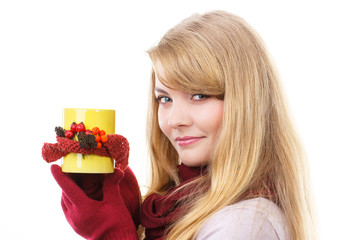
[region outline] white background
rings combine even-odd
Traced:
[[[168,29],[192,14],[218,9],[229,11],[245,18],[262,36],[279,69],[295,122],[306,149],[311,168],[313,186],[316,198],[322,239],[359,239],[359,198],[360,169],[359,145],[360,131],[359,102],[359,69],[360,43],[359,30],[360,16],[356,1],[268,1],[264,0],[232,1],[187,0],[177,1],[66,1],[35,0],[29,1],[8,0],[0,2],[0,105],[1,152],[0,163],[0,239],[83,239],[75,234],[65,219],[60,206],[61,191],[50,173],[50,166],[41,158],[41,147],[44,142],[55,142],[54,127],[62,124],[62,108],[68,107],[107,108],[116,109],[116,132],[127,137],[130,143],[130,165],[135,172],[144,192],[146,184],[148,164],[145,143],[145,123],[149,80],[151,64],[145,51],[155,44]]]

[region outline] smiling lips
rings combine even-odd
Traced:
[[[182,138],[181,137],[177,137],[175,140],[178,144],[180,146],[186,146],[199,141],[205,137],[196,137],[190,136],[186,136]]]

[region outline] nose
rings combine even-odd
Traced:
[[[191,118],[191,114],[189,110],[186,106],[187,105],[179,102],[177,103],[173,103],[171,110],[169,113],[168,118],[168,125],[172,127],[173,128],[177,128],[186,126],[190,126],[192,122]]]

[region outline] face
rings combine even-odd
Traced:
[[[162,131],[170,141],[176,150],[179,156],[181,162],[188,166],[201,166],[205,165],[209,162],[213,149],[214,149],[221,126],[223,111],[223,101],[215,97],[201,94],[192,94],[168,88],[161,83],[156,76],[155,89],[154,89],[156,98],[159,103],[158,113],[159,125]],[[158,68],[157,76],[162,73],[161,68]]]

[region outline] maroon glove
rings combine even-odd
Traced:
[[[63,173],[58,165],[52,165],[51,170],[54,177],[63,191],[62,195],[61,204],[66,218],[75,231],[84,238],[89,239],[120,239],[131,240],[138,239],[136,228],[128,208],[131,204],[125,205],[124,201],[120,193],[123,185],[121,183],[124,176],[124,172],[117,168],[115,170],[113,174],[104,175],[103,190],[103,196],[101,201],[90,199],[74,181]],[[139,197],[138,189],[134,189],[134,190]],[[128,188],[126,188],[128,193],[130,192]]]
[[[131,215],[133,220],[136,227],[138,227],[140,223],[140,215],[141,199],[141,195],[138,183],[136,178],[129,166],[124,171],[124,176],[120,182],[119,186],[120,188],[121,196],[128,210]],[[83,191],[89,198],[100,201],[103,200],[103,185],[105,174],[94,174],[72,173],[65,173],[65,175],[71,178]]]

